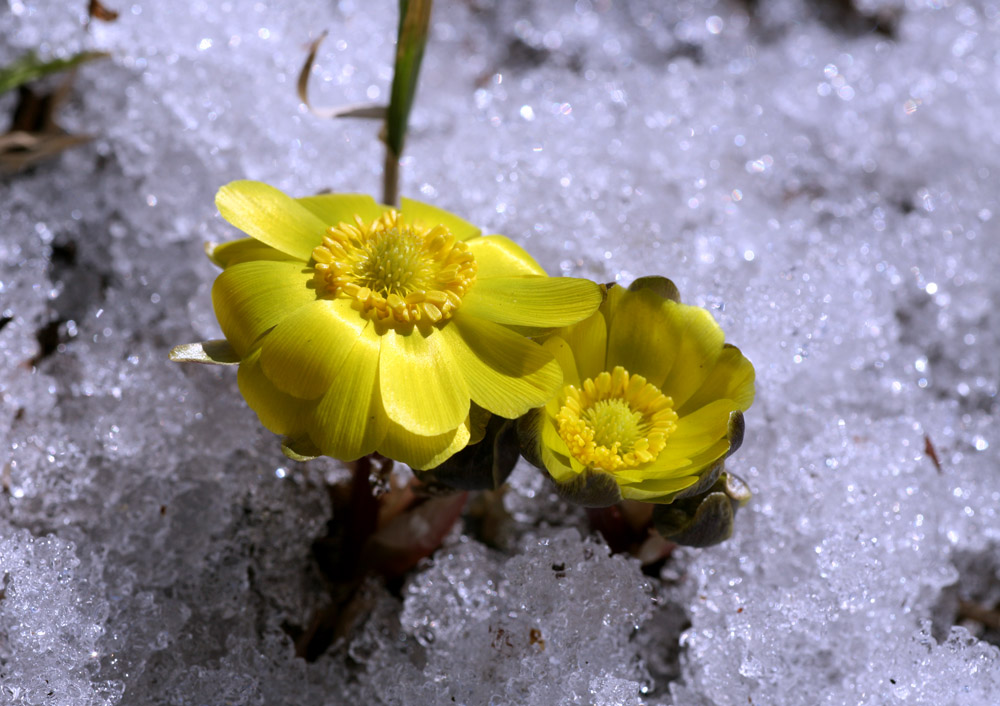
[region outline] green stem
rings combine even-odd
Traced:
[[[383,194],[382,203],[394,207],[398,206],[399,180],[399,157],[387,143],[386,150],[383,178]]]
[[[399,161],[402,156],[408,124],[408,120],[414,99],[425,46],[428,37],[432,0],[400,0],[400,13],[393,81],[385,128],[386,158],[383,180],[383,201],[390,206],[398,202]]]

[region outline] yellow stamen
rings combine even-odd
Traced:
[[[631,375],[620,365],[610,372],[604,371],[595,378],[585,380],[580,388],[567,384],[562,393],[562,406],[555,418],[559,435],[567,445],[572,455],[585,466],[611,472],[635,467],[654,460],[663,449],[670,434],[675,430],[678,417],[673,408],[673,400],[639,375]]]
[[[464,242],[459,241],[442,225],[421,229],[403,221],[399,211],[389,211],[368,225],[357,217],[354,223],[342,223],[329,229],[321,244],[313,250],[315,280],[319,291],[330,295],[352,298],[364,314],[384,323],[438,322],[450,318],[475,280],[478,267],[474,257]]]

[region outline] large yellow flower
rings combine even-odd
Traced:
[[[359,195],[324,195],[295,199],[263,183],[239,180],[220,189],[215,202],[224,218],[251,237],[214,247],[209,256],[223,269],[212,289],[213,306],[232,353],[213,351],[219,344],[200,344],[199,355],[190,355],[190,347],[176,348],[174,359],[210,358],[239,360],[239,390],[267,428],[285,437],[285,448],[302,455],[323,454],[349,461],[375,451],[418,468],[431,468],[468,444],[470,401],[502,417],[515,418],[550,399],[562,386],[562,372],[550,353],[525,336],[579,321],[594,312],[603,298],[599,285],[580,279],[550,278],[526,252],[502,235],[480,236],[480,230],[446,211],[405,199],[398,211]]]
[[[647,277],[626,288],[611,286],[599,311],[583,321],[554,332],[542,344],[561,364],[566,382],[561,392],[545,405],[522,418],[519,423],[522,450],[528,459],[549,473],[563,493],[584,505],[610,505],[624,498],[666,504],[679,496],[702,491],[717,480],[725,457],[741,443],[743,430],[742,412],[749,408],[754,398],[754,369],[736,347],[725,344],[723,331],[705,309],[681,304],[672,283],[661,277]]]

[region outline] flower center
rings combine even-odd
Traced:
[[[675,430],[678,417],[673,408],[673,400],[639,375],[630,375],[622,366],[583,382],[582,390],[572,385],[565,386],[562,394],[563,404],[555,419],[559,434],[575,458],[586,466],[607,471],[632,468],[654,460],[663,449],[670,434]]]
[[[477,265],[466,244],[456,239],[444,225],[436,225],[429,229],[421,229],[403,222],[398,211],[388,211],[372,223],[366,224],[357,216],[354,224],[342,223],[329,229],[321,244],[313,250],[317,290],[354,299],[363,313],[380,321],[408,323],[423,321],[434,323],[448,319],[460,305],[463,296],[475,280]]]

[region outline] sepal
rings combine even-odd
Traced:
[[[175,346],[169,353],[170,360],[174,362],[189,362],[205,364],[228,365],[238,365],[241,361],[240,357],[226,340],[218,339]]]
[[[305,462],[318,457],[323,454],[308,436],[297,438],[292,438],[287,436],[282,438],[281,448],[284,455],[292,460],[299,462]]]
[[[665,299],[671,300],[677,303],[681,303],[681,299],[679,290],[675,284],[670,279],[660,276],[643,276],[635,280],[629,285],[628,290],[634,292],[647,289],[652,291],[661,297]]]
[[[750,499],[749,487],[739,478],[723,472],[706,492],[681,499],[669,505],[657,505],[653,511],[653,523],[658,532],[666,539],[682,545],[694,547],[709,547],[729,539],[732,535],[736,511]]]
[[[516,464],[519,454],[516,421],[492,415],[487,424],[480,442],[468,446],[431,470],[421,472],[419,476],[422,482],[435,482],[460,490],[496,490],[504,483]]]
[[[557,493],[563,498],[575,504],[591,508],[600,508],[614,505],[623,499],[619,485],[611,475],[602,471],[586,470],[572,480],[564,483],[555,483]]]

